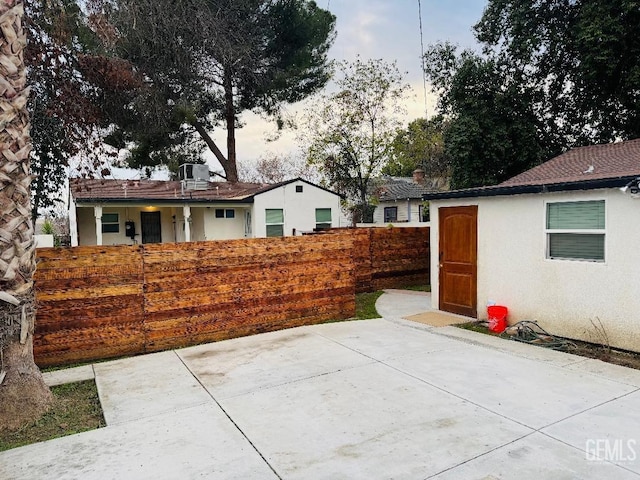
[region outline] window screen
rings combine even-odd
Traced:
[[[324,229],[331,228],[332,224],[332,216],[330,208],[316,208],[315,213],[316,229]]]
[[[604,261],[605,257],[605,201],[585,201],[583,202],[573,202],[551,203],[547,204],[547,216],[546,220],[547,234],[547,257],[553,259],[566,259]]]
[[[267,237],[273,237],[284,236],[284,213],[282,209],[266,209],[265,213],[266,221],[266,233]]]

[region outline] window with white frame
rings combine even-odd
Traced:
[[[547,258],[556,259],[585,260],[601,262],[605,261],[605,201],[600,199],[595,201],[553,202],[547,203],[546,214]]]
[[[101,219],[101,227],[102,233],[119,233],[119,213],[103,213]]]
[[[284,236],[284,214],[283,209],[266,209],[266,237],[280,237]]]
[[[327,229],[331,228],[332,224],[332,219],[331,208],[316,208],[315,213],[316,229]]]

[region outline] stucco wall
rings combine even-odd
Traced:
[[[447,206],[478,205],[478,310],[480,318],[486,318],[486,304],[491,301],[508,307],[510,324],[522,320],[535,320],[552,333],[567,337],[602,343],[602,334],[598,332],[604,330],[611,346],[640,351],[640,275],[637,270],[640,263],[640,199],[634,199],[616,189],[592,191],[445,201],[431,201],[432,287],[432,303],[438,308],[439,207]],[[604,262],[565,260],[546,259],[545,206],[548,201],[573,201],[605,199],[606,230]]]
[[[316,227],[315,216],[315,208],[331,208],[332,227],[340,227],[340,197],[327,191],[302,181],[291,183],[269,191],[256,196],[254,201],[253,224],[254,237],[266,237],[266,230],[265,209],[284,209],[284,236],[291,236],[295,228],[297,236],[304,231],[311,231]],[[296,192],[296,185],[300,185],[304,188],[302,193]]]
[[[149,207],[135,207],[115,206],[105,205],[103,208],[103,215],[107,213],[119,213],[119,233],[103,233],[102,245],[119,245],[126,244],[130,245],[134,243],[130,238],[125,235],[125,222],[130,220],[134,222],[137,235],[135,238],[138,243],[142,243],[140,213],[142,211],[161,211],[161,235],[163,243],[170,242],[174,242],[176,233],[174,229],[173,215],[178,216],[176,210],[182,211],[181,207],[177,209],[170,207],[159,208]],[[77,218],[79,245],[96,245],[96,224],[93,205],[90,207],[81,207],[77,209]],[[182,226],[178,219],[176,226],[179,237]]]
[[[236,207],[238,206],[229,206],[225,207],[214,207],[203,209],[204,227],[204,240],[221,240],[245,238],[245,218],[246,212],[250,211],[250,206]],[[234,210],[234,218],[216,218],[215,213],[216,209],[230,210]]]

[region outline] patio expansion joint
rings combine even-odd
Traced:
[[[565,441],[561,439],[555,437],[547,433],[542,431],[537,431],[542,435],[554,441],[558,442],[575,450],[581,453],[586,454],[585,450],[580,448]],[[609,460],[598,457],[598,462],[606,463],[615,466],[635,475],[640,479],[640,475],[638,472],[629,469],[623,465],[615,463]],[[546,426],[542,428],[547,428]]]
[[[377,363],[422,383],[430,386],[447,394],[457,398],[465,402],[473,405],[483,410],[490,412],[503,418],[509,421],[520,425],[531,430],[533,434],[536,430],[535,428],[501,414],[470,400],[469,399],[449,391],[442,387],[432,383],[424,379],[409,373],[387,363],[383,360],[377,359],[369,355],[367,355],[339,342],[336,340],[321,334],[317,334],[341,346],[372,360]],[[431,352],[436,353],[437,351]]]
[[[535,434],[537,432],[533,431],[528,433],[510,441],[492,448],[484,452],[477,455],[471,457],[465,460],[447,468],[428,476],[423,480],[428,480],[432,478],[436,477],[444,473],[455,469],[463,465],[490,454],[496,451],[515,443]]]
[[[564,418],[551,423],[537,429],[540,430],[548,428],[563,422],[569,419],[580,415],[618,400],[637,393],[640,392],[640,388],[635,387],[634,389],[628,392],[609,399],[596,405],[587,408],[579,412],[574,413]],[[545,432],[539,432],[544,433]]]
[[[532,427],[505,416],[457,395],[412,375],[398,369],[398,371],[454,396],[513,422],[521,425],[532,430],[532,431],[520,437],[475,456],[430,476],[425,479],[426,480],[436,477],[441,474],[454,469],[469,462],[482,457],[507,446],[538,433],[552,440],[563,444],[581,453],[585,453],[585,450],[566,442],[543,431],[552,426],[563,422],[568,419],[585,413],[591,410],[602,406],[638,392],[640,389],[634,390],[583,410],[551,423],[538,428]],[[604,459],[599,460],[623,469],[640,477],[638,473],[623,466]]]
[[[279,474],[263,454],[251,440],[248,436],[234,420],[221,404],[211,393],[192,371],[176,351],[172,351],[187,370],[217,405],[232,424],[246,440],[265,463],[278,479],[283,480],[282,476]]]

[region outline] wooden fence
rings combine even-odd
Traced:
[[[402,227],[398,228],[378,227],[376,228],[338,229],[327,230],[324,234],[334,234],[347,231],[354,235],[354,259],[357,266],[356,271],[356,291],[359,293],[376,291],[387,288],[399,288],[416,285],[430,284],[430,268],[429,227]]]
[[[355,313],[355,290],[364,291],[428,282],[428,229],[407,229],[338,230],[330,235],[166,244],[38,249],[38,269],[36,273],[36,286],[38,305],[34,346],[35,361],[41,366],[57,365],[157,351],[302,325],[352,317]]]

